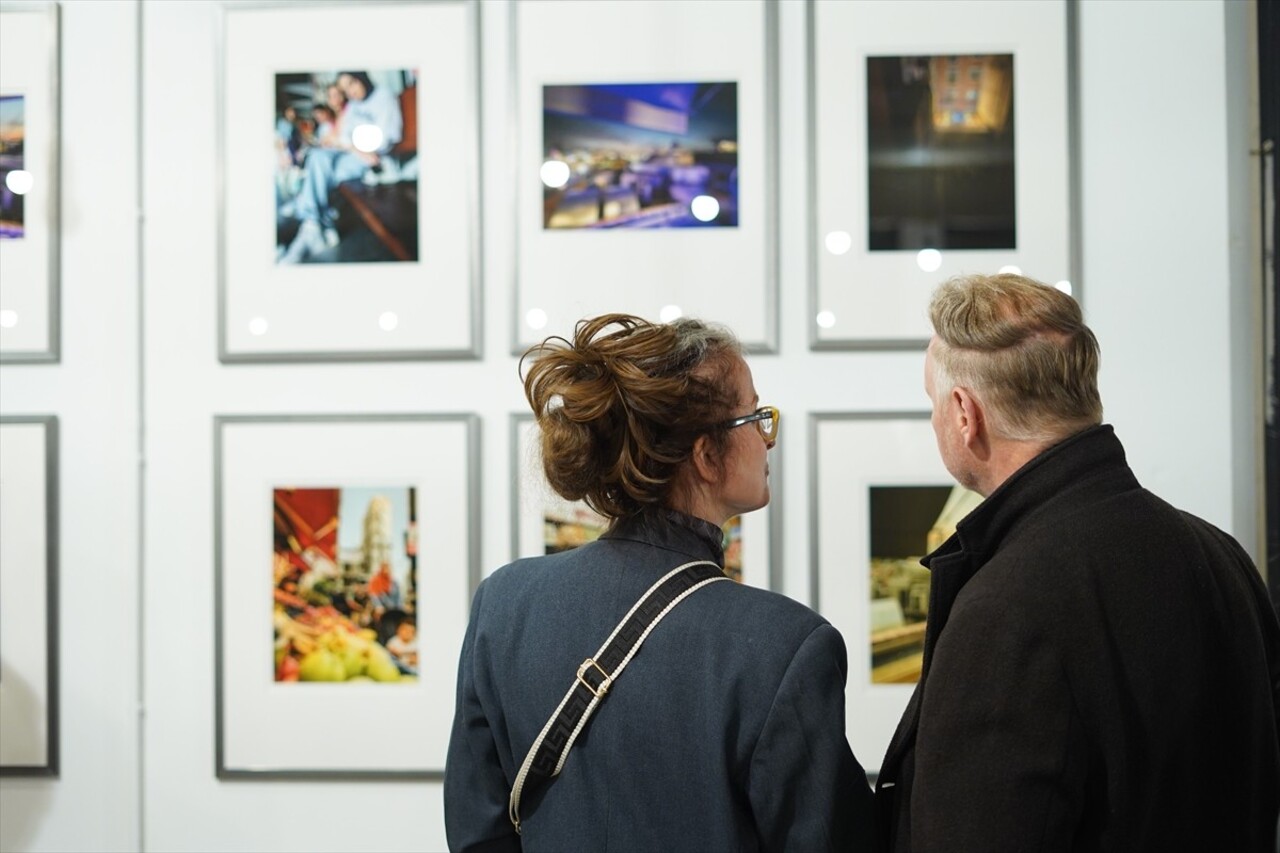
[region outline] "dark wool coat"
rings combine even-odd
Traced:
[[[455,851],[854,851],[871,849],[871,790],[845,739],[846,650],[839,633],[815,612],[781,595],[729,582],[712,582],[681,601],[654,629],[604,699],[544,796],[521,800],[522,835],[517,836],[507,818],[509,791],[528,750],[575,678],[577,666],[596,651],[644,591],[674,567],[705,558],[722,565],[721,530],[706,522],[671,513],[649,523],[625,521],[599,541],[559,554],[522,560],[498,570],[477,589],[460,659],[456,712],[443,784],[448,845]]]
[[[933,573],[922,677],[890,746],[877,783],[877,811],[888,849],[896,851],[1204,851],[1272,851],[1280,802],[1277,709],[1280,705],[1280,627],[1257,570],[1232,537],[1141,489],[1110,426],[1089,429],[1038,456],[1011,477],[960,523],[954,536],[924,560]]]

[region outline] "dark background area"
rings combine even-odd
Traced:
[[[1280,371],[1275,342],[1276,329],[1280,329],[1280,295],[1277,291],[1275,248],[1280,242],[1280,228],[1274,206],[1280,190],[1275,163],[1275,144],[1280,135],[1280,3],[1263,1],[1257,4],[1259,44],[1260,148],[1263,158],[1262,181],[1263,260],[1264,304],[1268,307],[1263,316],[1265,349],[1264,382],[1264,427],[1266,548],[1263,558],[1274,604],[1280,609],[1280,427],[1277,423],[1277,399],[1276,378]]]

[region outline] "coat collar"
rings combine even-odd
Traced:
[[[663,508],[644,512],[637,515],[616,520],[611,527],[601,538],[630,540],[652,545],[687,555],[693,559],[712,560],[723,567],[723,531],[711,522],[670,509]]]
[[[927,567],[954,554],[963,554],[975,568],[985,562],[1011,533],[1024,524],[1046,514],[1052,514],[1061,499],[1074,504],[1077,498],[1103,490],[1107,493],[1140,487],[1126,463],[1124,450],[1111,425],[1103,424],[1085,429],[1043,452],[1018,469],[957,525],[956,533],[921,562]]]

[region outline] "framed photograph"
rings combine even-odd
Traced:
[[[981,497],[955,484],[940,459],[928,412],[921,413],[813,414],[810,418],[813,605],[844,635],[849,653],[847,738],[867,771],[876,772],[920,674],[931,576],[918,561],[953,534],[956,523],[981,501]]]
[[[511,462],[513,477],[511,534],[512,559],[556,553],[597,539],[607,528],[609,522],[581,501],[568,501],[552,491],[543,472],[536,424],[531,414],[516,413],[511,416]],[[777,445],[769,455],[771,504],[759,510],[732,518],[724,527],[725,571],[734,580],[765,589],[780,589],[781,547],[781,513],[778,507],[781,493],[781,457]]]
[[[59,771],[58,614],[58,420],[52,416],[24,417],[0,416],[0,776],[57,776]]]
[[[478,583],[478,419],[473,415],[225,416],[215,419],[217,774],[221,778],[302,777],[439,777],[444,767],[458,658],[472,592]],[[344,746],[337,720],[387,732],[388,738],[359,737]]]
[[[573,0],[511,4],[517,113],[515,315],[512,319],[513,351],[518,353],[550,335],[570,336],[578,319],[609,312],[628,312],[661,322],[688,315],[724,323],[736,332],[749,352],[774,352],[778,341],[776,0],[598,0],[587,5]]]
[[[961,5],[945,1],[826,3],[809,1],[811,115],[810,185],[813,205],[810,342],[814,349],[923,348],[931,334],[926,308],[935,285],[958,273],[1017,271],[1079,295],[1073,107],[1073,4],[1063,0],[1016,4],[985,0]]]
[[[475,0],[439,0],[435,2],[298,4],[270,6],[226,3],[221,7],[220,178],[220,358],[223,362],[472,358],[479,354],[480,263],[478,133],[478,6]]]
[[[60,50],[59,7],[56,3],[0,2],[0,270],[0,362],[56,362],[60,359],[59,318],[59,92]]]

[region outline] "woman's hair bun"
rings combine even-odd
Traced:
[[[723,421],[736,402],[724,376],[742,349],[729,331],[687,318],[668,324],[655,324],[633,315],[609,314],[579,322],[572,340],[552,336],[526,352],[520,364],[529,363],[523,379],[526,396],[541,432],[542,463],[548,482],[557,493],[569,500],[582,500],[606,517],[617,518],[667,504],[676,471],[689,457],[695,439]]]

